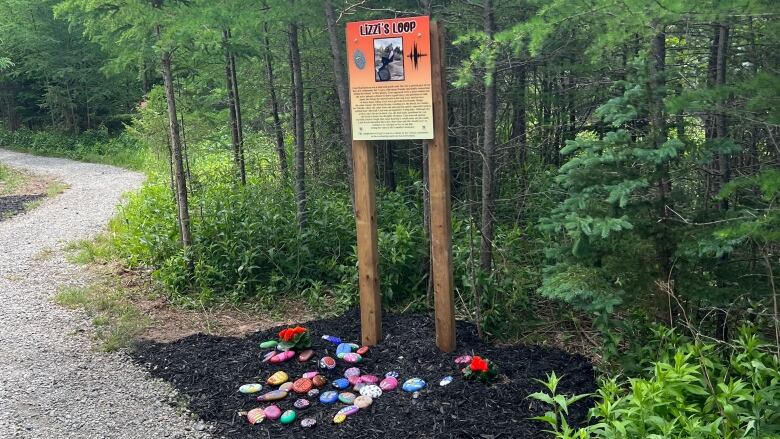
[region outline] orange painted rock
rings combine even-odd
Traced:
[[[365,356],[369,350],[369,347],[367,346],[363,346],[358,349],[357,349],[356,353],[362,356]]]
[[[311,390],[313,385],[312,381],[306,378],[300,378],[294,382],[292,386],[292,390],[296,393],[302,394],[306,393]]]
[[[250,410],[247,414],[247,421],[251,424],[261,423],[266,417],[265,413],[263,408],[257,408]]]

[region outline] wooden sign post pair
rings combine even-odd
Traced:
[[[375,345],[382,337],[375,190],[375,153],[371,140],[408,139],[422,139],[430,142],[428,159],[431,227],[431,257],[435,310],[436,344],[443,352],[452,352],[456,346],[455,333],[451,239],[451,211],[444,40],[444,30],[427,16],[347,23],[347,38],[353,142],[354,179],[362,340],[365,345]]]

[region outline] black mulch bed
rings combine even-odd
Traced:
[[[27,204],[44,197],[44,194],[36,194],[34,195],[18,195],[0,196],[0,220],[6,219],[24,211]]]
[[[260,382],[265,385],[266,378],[278,370],[285,370],[294,380],[304,372],[317,369],[317,360],[326,354],[335,357],[335,346],[319,337],[325,334],[338,336],[346,342],[359,342],[359,313],[353,310],[338,318],[313,321],[303,324],[312,331],[315,355],[308,363],[302,364],[294,359],[280,365],[262,363],[259,342],[275,338],[281,327],[255,333],[243,338],[194,335],[169,344],[148,342],[139,345],[133,354],[135,361],[145,366],[153,376],[166,380],[189,398],[189,408],[202,419],[216,424],[218,436],[229,438],[321,438],[325,434],[348,438],[523,438],[547,437],[543,423],[527,419],[541,414],[547,409],[543,404],[527,399],[527,394],[540,390],[542,386],[533,379],[544,379],[547,372],[565,375],[558,392],[569,394],[595,391],[594,368],[584,357],[537,346],[491,347],[478,340],[474,325],[458,321],[458,348],[455,354],[475,353],[489,358],[499,366],[501,375],[499,382],[491,386],[463,380],[453,360],[456,355],[440,353],[435,347],[432,317],[420,315],[386,315],[383,320],[385,337],[380,345],[370,350],[360,367],[361,371],[382,377],[391,369],[400,373],[399,384],[411,377],[421,377],[429,384],[416,399],[399,388],[385,393],[368,408],[353,415],[340,425],[334,425],[331,420],[342,404],[323,405],[315,396],[310,407],[298,413],[298,418],[292,425],[283,425],[276,421],[268,421],[252,426],[237,412],[267,405],[237,391],[241,383]],[[570,410],[570,421],[575,424],[584,422],[590,401],[577,402]],[[331,380],[342,377],[347,365],[339,359],[336,370],[323,372]],[[305,417],[315,417],[318,424],[312,429],[301,428],[299,420]],[[283,410],[290,409],[297,396],[292,395],[277,404]],[[455,376],[455,381],[446,387],[438,386],[440,379],[447,375]],[[329,383],[325,390],[333,390]]]

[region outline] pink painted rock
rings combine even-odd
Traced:
[[[276,405],[272,405],[265,408],[264,411],[266,418],[273,420],[280,418],[282,413],[281,409],[277,406]]]
[[[293,386],[294,383],[289,381],[284,383],[279,387],[278,391],[279,390],[284,391],[289,393],[292,390]]]
[[[350,352],[351,353],[346,353],[343,358],[347,363],[357,363],[361,361],[362,361],[362,356],[356,353]]]
[[[392,377],[386,377],[380,382],[379,386],[381,390],[385,391],[389,391],[393,390],[398,387],[398,382],[396,378]]]
[[[256,408],[251,410],[247,414],[247,419],[250,424],[254,424],[261,423],[266,417],[265,413],[263,408]]]
[[[307,372],[302,375],[303,378],[312,379],[320,373],[316,371],[309,371],[311,372]]]
[[[362,356],[364,356],[368,353],[369,349],[369,347],[367,346],[363,346],[359,348],[358,348],[356,352],[358,354]]]
[[[309,349],[302,351],[298,356],[298,361],[301,362],[305,362],[309,360],[313,356],[314,352],[313,350]]]
[[[347,369],[346,369],[344,373],[344,375],[347,379],[351,376],[360,376],[361,373],[359,368],[355,367],[351,367]]]
[[[360,377],[360,381],[364,383],[373,384],[375,384],[379,382],[379,378],[377,376],[373,375],[364,375]]]
[[[271,363],[276,364],[281,363],[287,361],[295,356],[295,352],[293,351],[286,351],[278,354],[272,357],[269,361]]]
[[[348,382],[349,380],[350,385],[354,385],[353,386],[358,383],[361,382],[361,377],[357,375],[351,375],[347,377]]]
[[[276,352],[274,351],[270,351],[264,355],[262,362],[267,362],[276,355]]]
[[[465,365],[470,363],[472,359],[473,358],[469,355],[463,355],[458,357],[454,360],[456,364],[461,365]]]

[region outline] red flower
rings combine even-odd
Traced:
[[[307,330],[302,327],[298,326],[294,328],[288,328],[283,330],[279,332],[279,337],[282,341],[289,342],[293,341],[296,337],[298,335],[306,332]]]
[[[472,372],[488,372],[488,362],[480,357],[478,356],[474,356],[469,366]]]

